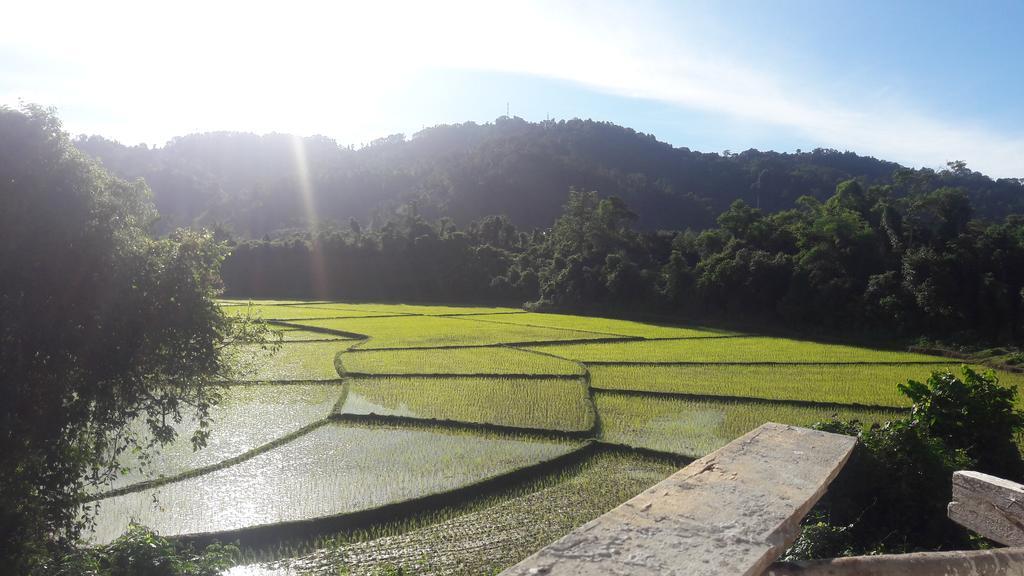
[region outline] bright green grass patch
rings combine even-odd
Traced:
[[[433,350],[408,349],[404,350],[354,351],[343,353],[339,358],[342,370],[357,373],[382,374],[536,374],[563,375],[582,374],[584,369],[578,364],[571,361],[511,348],[496,347],[483,350],[472,348]]]
[[[230,467],[160,487],[101,500],[95,528],[89,539],[95,543],[109,542],[125,531],[132,518],[166,536],[212,532],[343,514],[446,491],[563,455],[579,447],[578,443],[520,439],[495,435],[453,434],[427,430],[353,427],[331,424],[319,428],[287,444]]]
[[[402,317],[299,321],[294,324],[336,330],[369,336],[370,340],[360,344],[359,349],[432,347],[441,346],[487,345],[522,342],[535,342],[600,338],[601,335],[585,332],[536,327],[479,322],[456,318],[429,316],[406,316]]]
[[[707,363],[726,362],[749,363],[794,362],[813,363],[856,362],[920,362],[949,363],[946,358],[906,352],[879,350],[843,345],[765,337],[738,337],[734,338],[709,338],[701,339],[543,345],[532,349],[583,362],[688,362]]]
[[[730,365],[700,364],[696,365],[620,365],[590,367],[591,386],[596,389],[625,390],[717,396],[729,396],[766,399],[908,407],[911,401],[897,389],[897,384],[913,379],[924,382],[934,370],[950,370],[959,375],[960,365],[951,364],[837,365],[819,364],[795,366],[791,365]],[[1005,379],[1000,375],[1003,382],[1011,384],[1014,379]]]
[[[276,328],[272,328],[274,337],[279,333],[283,342],[304,342],[324,340],[353,340],[353,338],[329,333],[298,329],[280,329]]]
[[[179,437],[174,442],[159,449],[144,469],[140,469],[140,461],[130,452],[119,463],[129,471],[120,477],[108,488],[119,488],[144,480],[179,474],[193,469],[209,466],[252,450],[328,417],[343,391],[343,385],[313,384],[280,386],[268,385],[232,385],[225,390],[222,401],[211,410],[211,432],[206,446],[197,451],[192,449],[191,436],[196,429],[196,422],[191,417],[175,425]]]
[[[673,453],[691,457],[701,457],[768,421],[803,426],[830,419],[834,414],[842,419],[857,419],[865,423],[881,422],[902,415],[896,410],[796,406],[766,401],[724,401],[681,398],[632,396],[598,391],[594,396],[601,424],[601,439],[609,442]]]
[[[239,372],[235,380],[242,381],[259,381],[264,382],[334,380],[341,378],[335,369],[334,358],[338,352],[345,350],[357,341],[350,340],[323,342],[298,342],[281,345],[277,351],[272,352],[253,345],[241,345],[232,347],[227,353]]]
[[[265,320],[293,320],[323,318],[354,317],[373,316],[371,312],[355,310],[347,311],[318,308],[311,306],[269,305],[256,305],[250,306],[239,305],[235,306],[226,306],[222,308],[227,316],[235,318],[243,318],[247,316]]]
[[[257,306],[280,305],[300,305],[326,303],[326,301],[292,300],[284,299],[220,299],[216,301],[223,306],[235,306],[252,304]]]
[[[296,558],[263,564],[240,567],[228,572],[226,576],[250,576],[289,573],[337,574],[346,570],[353,574],[380,574],[384,565],[401,566],[414,574],[495,574],[643,491],[678,470],[678,465],[668,460],[629,453],[599,452],[562,470],[533,479],[505,493],[472,501],[468,510],[451,509],[442,511],[438,520],[416,519],[391,528],[376,538],[351,538],[346,535],[320,543],[322,549]]]
[[[590,430],[594,424],[594,412],[585,381],[573,379],[461,378],[427,378],[411,376],[401,377],[351,379],[346,381],[347,395],[338,413],[363,415],[372,414],[490,424],[512,427],[557,430],[571,432]]]
[[[609,336],[621,336],[651,338],[682,338],[717,336],[728,334],[727,332],[708,329],[657,325],[624,320],[571,315],[536,313],[477,315],[466,318],[477,321],[486,321],[510,324],[527,325],[594,332]]]
[[[516,313],[522,312],[522,310],[512,308],[496,307],[476,307],[432,305],[386,304],[333,302],[335,303],[311,303],[310,305],[318,308],[351,311],[360,311],[368,314],[385,315],[399,314],[414,315],[448,315],[471,314]]]

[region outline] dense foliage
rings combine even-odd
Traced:
[[[238,547],[230,545],[210,544],[199,552],[186,544],[172,542],[139,525],[132,525],[124,535],[107,545],[74,551],[63,557],[53,573],[60,576],[78,576],[86,574],[93,576],[218,576],[233,565],[239,554]]]
[[[899,184],[865,187],[856,180],[843,181],[825,201],[803,196],[794,208],[769,214],[738,200],[717,218],[718,226],[698,233],[691,231],[640,232],[634,229],[635,216],[620,198],[601,198],[595,192],[572,192],[560,217],[550,229],[524,232],[503,216],[487,217],[460,230],[447,218],[431,224],[411,206],[376,230],[365,230],[354,220],[348,227],[239,243],[223,266],[228,291],[241,295],[470,302],[533,303],[536,307],[612,313],[653,313],[686,319],[722,319],[806,327],[834,332],[867,331],[893,334],[955,336],[970,340],[1017,341],[1024,325],[1024,216],[1010,215],[998,221],[978,220],[968,193],[957,187],[925,191],[919,175],[904,174]]]
[[[974,461],[979,469],[1001,477],[1012,478],[1024,478],[1024,467],[1015,437],[1024,427],[1024,415],[1014,404],[1018,389],[1001,385],[993,374],[983,375],[964,366],[962,380],[950,373],[937,372],[925,383],[910,380],[907,384],[901,384],[899,388],[913,402],[912,421],[927,431],[929,435],[939,439],[952,448],[962,450]]]
[[[449,125],[428,128],[407,139],[400,135],[380,139],[358,149],[343,148],[325,137],[297,138],[280,134],[210,133],[179,137],[159,148],[127,147],[96,136],[79,138],[75,144],[122,178],[144,177],[152,188],[165,232],[180,226],[226,226],[241,238],[255,238],[287,228],[309,229],[312,215],[322,223],[343,225],[352,217],[364,225],[381,226],[399,207],[415,201],[428,219],[449,217],[462,227],[491,214],[504,214],[520,228],[549,227],[556,218],[572,187],[622,198],[638,215],[637,225],[643,230],[713,227],[715,217],[739,199],[768,213],[791,208],[802,195],[824,201],[840,181],[860,177],[866,185],[902,183],[899,193],[932,191],[944,187],[964,187],[979,215],[991,217],[1024,211],[1024,184],[1015,179],[992,180],[959,164],[951,171],[905,170],[893,163],[828,149],[789,153],[749,150],[739,153],[704,153],[674,147],[641,133],[609,123],[584,120],[532,122],[502,116],[493,123]]]
[[[788,555],[793,558],[804,558],[946,549],[963,549],[971,547],[970,533],[947,518],[946,508],[951,492],[952,473],[957,470],[971,469],[1020,480],[1021,458],[1013,441],[1024,429],[1024,415],[1015,406],[1017,388],[999,386],[994,374],[980,374],[964,366],[962,380],[950,372],[935,372],[926,383],[913,382],[899,388],[913,400],[912,416],[863,429],[858,422],[833,421],[817,425],[822,430],[860,436],[853,454],[825,497],[806,518],[804,532]],[[989,431],[984,423],[993,424]]]
[[[53,572],[47,563],[73,543],[90,516],[81,514],[79,503],[88,487],[104,485],[118,473],[119,456],[129,450],[145,450],[174,438],[174,425],[185,415],[197,415],[200,425],[192,439],[197,445],[205,442],[208,412],[219,396],[210,379],[230,373],[219,351],[234,330],[213,301],[220,287],[218,270],[225,251],[208,233],[181,231],[157,240],[146,232],[155,215],[145,184],[115,179],[75,149],[51,112],[29,105],[22,112],[0,107],[0,397],[0,553],[12,573]]]

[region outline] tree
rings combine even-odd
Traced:
[[[727,211],[723,212],[718,218],[717,221],[720,227],[735,237],[742,240],[750,240],[755,227],[763,220],[763,214],[759,209],[751,208],[742,200],[736,200]]]
[[[960,176],[968,174],[972,172],[967,166],[966,161],[960,160],[953,161],[946,162],[949,173],[950,172],[956,175]]]
[[[678,310],[687,305],[689,300],[692,296],[692,292],[694,280],[692,271],[679,250],[673,250],[667,264],[661,268],[661,294],[670,307]]]
[[[231,368],[221,350],[235,337],[260,336],[248,328],[237,331],[213,301],[220,288],[218,269],[226,251],[209,233],[181,231],[161,240],[146,233],[156,216],[145,184],[116,179],[74,149],[53,112],[30,104],[20,111],[0,107],[0,396],[0,553],[13,573],[52,572],[51,559],[74,543],[89,518],[80,504],[87,487],[104,485],[117,475],[119,455],[132,448],[147,450],[174,438],[174,424],[193,413],[199,423],[191,441],[200,447],[208,436],[209,410],[220,398],[214,379],[230,376]]]

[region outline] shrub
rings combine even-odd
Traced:
[[[946,505],[950,499],[952,471],[971,467],[972,463],[963,451],[949,449],[940,440],[931,437],[911,421],[903,419],[862,429],[859,423],[834,421],[815,425],[817,429],[858,436],[859,441],[847,464],[826,495],[805,522],[805,530],[789,554],[793,557],[823,557],[839,554],[897,553],[917,550],[967,546],[967,532],[946,518]],[[831,530],[821,527],[822,522],[831,525]]]
[[[899,385],[899,389],[913,401],[911,420],[924,428],[927,434],[940,439],[952,448],[964,450],[974,460],[979,471],[1014,479],[1021,478],[1023,468],[1018,448],[1014,441],[1024,427],[1024,414],[1015,407],[1017,388],[1000,386],[994,371],[983,374],[964,366],[962,380],[950,372],[934,372],[925,384],[914,380]]]
[[[1019,476],[1021,458],[1013,439],[1024,426],[1024,415],[1015,408],[1016,387],[1000,387],[994,374],[981,374],[964,366],[962,380],[950,372],[934,372],[926,383],[911,381],[898,387],[914,403],[909,417],[864,429],[859,422],[834,421],[815,424],[816,429],[857,436],[859,441],[849,461],[824,498],[807,517],[802,535],[786,555],[790,559],[922,550],[961,549],[972,546],[971,533],[946,518],[946,507],[951,495],[952,472],[961,469],[976,469],[993,474]]]
[[[75,576],[83,574],[98,576],[217,576],[232,565],[239,555],[239,549],[233,545],[211,544],[198,553],[189,545],[177,544],[161,537],[146,527],[134,524],[121,537],[106,546],[80,550],[64,558],[57,572],[61,576]]]

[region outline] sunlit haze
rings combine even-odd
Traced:
[[[918,166],[940,167],[954,158],[995,177],[1024,177],[1024,63],[1024,40],[1018,32],[1024,9],[1022,3],[860,2],[841,7],[821,2],[637,3],[456,2],[276,3],[254,2],[94,2],[21,2],[4,8],[8,25],[0,41],[0,104],[17,105],[19,99],[56,107],[69,132],[105,135],[127,144],[160,145],[176,135],[217,130],[322,134],[355,147],[391,133],[409,134],[438,123],[489,121],[507,112],[531,121],[579,117],[610,121],[650,133],[673,144],[706,151],[832,147]]]

